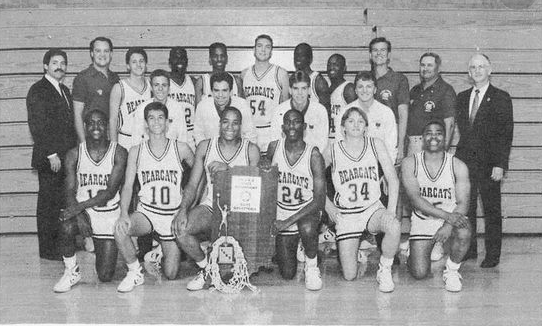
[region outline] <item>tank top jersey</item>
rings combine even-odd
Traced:
[[[251,109],[253,117],[253,121],[258,133],[263,132],[259,129],[269,130],[275,107],[277,107],[279,103],[282,88],[281,87],[278,78],[279,67],[277,65],[271,64],[267,70],[261,75],[257,77],[254,64],[245,75],[243,79],[243,86],[245,98]]]
[[[338,113],[342,107],[344,107],[348,104],[344,97],[344,88],[350,83],[347,81],[345,81],[337,87],[331,94],[330,98],[331,110],[331,117],[330,124],[329,139],[335,139],[335,134],[338,126],[335,126],[335,118]]]
[[[374,140],[372,137],[365,137],[364,147],[361,153],[358,157],[354,157],[346,151],[343,140],[333,143],[331,147],[331,162],[332,179],[336,192],[334,198],[334,203],[342,213],[349,214],[360,213],[378,201],[381,197],[379,171],[378,170],[378,158],[375,147]]]
[[[238,166],[250,166],[249,155],[249,148],[250,140],[243,138],[239,147],[235,153],[230,159],[226,159],[222,153],[219,146],[218,137],[213,137],[209,141],[205,156],[204,163],[207,181],[207,191],[205,199],[202,203],[212,207],[213,195],[213,185],[209,168],[209,164],[215,161],[226,163],[229,167]]]
[[[194,126],[196,100],[195,97],[195,87],[190,76],[186,75],[184,81],[182,85],[177,84],[173,79],[170,79],[170,83],[169,98],[181,102],[188,104],[185,109],[185,119],[187,131],[187,137],[192,140],[193,136]]]
[[[121,79],[119,83],[121,91],[121,101],[118,113],[118,125],[117,129],[120,134],[131,137],[132,133],[131,126],[133,126],[133,121],[136,109],[138,105],[151,98],[151,86],[149,80],[145,78],[145,86],[141,92],[136,90],[130,85],[127,83],[127,79]]]
[[[415,163],[414,172],[420,187],[420,195],[434,206],[447,212],[453,212],[457,204],[455,192],[455,178],[453,164],[453,154],[445,153],[443,161],[435,177],[431,177],[426,166],[424,156],[424,150],[422,152],[415,154]],[[413,214],[422,219],[430,219],[434,218],[424,214],[418,210],[414,209]]]
[[[316,91],[316,78],[318,77],[319,73],[320,72],[314,71],[310,74],[309,79],[310,77],[310,86],[309,99],[313,101],[319,102],[319,98]]]
[[[113,168],[117,142],[110,142],[108,150],[100,161],[94,161],[88,152],[86,142],[84,142],[79,145],[78,149],[77,178],[78,186],[76,194],[76,198],[78,202],[86,201],[96,195],[99,190],[105,190]],[[104,206],[88,208],[87,211],[93,210],[99,212],[103,212],[112,211],[118,208],[120,199],[119,192],[117,191],[114,197],[107,202]]]
[[[202,75],[202,84],[203,88],[202,92],[203,96],[210,97],[212,97],[212,89],[210,83],[211,73],[207,73]],[[238,86],[236,82],[236,80],[233,74],[229,73],[233,80],[232,95],[233,96],[238,96]]]
[[[182,198],[182,190],[181,183],[183,172],[180,156],[177,149],[176,142],[168,139],[165,151],[158,157],[149,149],[149,141],[145,141],[140,144],[137,161],[137,176],[141,187],[138,194],[140,204],[150,211],[160,215],[172,215],[179,209]]]
[[[279,173],[278,181],[277,202],[278,215],[286,213],[290,216],[311,202],[313,198],[313,177],[311,167],[311,157],[314,146],[307,144],[303,152],[297,161],[292,164],[288,161],[286,152],[284,139],[279,139],[273,158],[273,165],[277,165]]]

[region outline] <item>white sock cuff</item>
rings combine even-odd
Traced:
[[[461,261],[460,263],[456,263],[451,260],[449,256],[446,262],[446,268],[448,268],[450,270],[455,270],[455,271],[459,270],[459,269],[461,265]]]
[[[205,255],[204,259],[198,262],[195,263],[202,269],[204,269],[207,265],[208,264],[207,259],[207,255]]]
[[[63,261],[65,265],[65,267],[70,268],[72,268],[76,266],[76,256],[75,254],[71,257],[64,257],[63,255]]]
[[[380,260],[380,264],[384,267],[391,268],[394,260],[393,256],[392,258],[387,258],[382,255],[381,254]]]
[[[308,267],[317,267],[317,254],[315,257],[311,258],[310,258],[305,255],[305,265]]]
[[[135,270],[139,271],[140,269],[140,264],[138,260],[137,259],[132,263],[127,263],[127,266],[129,270]]]

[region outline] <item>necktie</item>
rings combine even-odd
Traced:
[[[69,110],[70,106],[70,105],[67,97],[62,88],[63,87],[60,87],[60,91],[62,96],[67,104]]]
[[[471,111],[469,119],[470,123],[473,124],[476,114],[478,110],[479,105],[479,94],[480,90],[475,90],[475,94],[471,109]]]

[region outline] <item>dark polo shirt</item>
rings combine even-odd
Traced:
[[[399,119],[398,112],[398,106],[401,104],[409,104],[410,99],[408,79],[401,73],[396,72],[389,68],[386,74],[377,79],[377,91],[374,98],[390,108],[394,114],[397,123]]]
[[[407,136],[417,136],[422,135],[424,126],[430,121],[436,119],[442,120],[451,117],[455,117],[455,108],[456,94],[452,86],[444,81],[440,75],[433,85],[424,90],[422,84],[415,85],[410,92],[410,104],[407,128]]]
[[[109,118],[109,105],[110,93],[113,85],[120,80],[116,72],[109,71],[107,77],[103,74],[94,68],[92,64],[89,67],[79,73],[75,78],[73,84],[73,100],[84,103],[83,117],[90,111],[96,109],[103,111]]]

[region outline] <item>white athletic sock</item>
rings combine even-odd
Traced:
[[[393,256],[392,258],[387,258],[382,255],[381,254],[380,260],[380,264],[385,268],[391,268],[394,260]]]
[[[315,257],[311,258],[310,258],[305,255],[305,265],[308,267],[317,267],[317,254]]]
[[[75,254],[71,257],[64,257],[63,255],[63,260],[66,268],[71,269],[73,269],[76,265],[76,256]]]
[[[129,270],[135,271],[139,271],[140,269],[140,264],[138,260],[137,259],[132,263],[128,263],[127,266]]]
[[[449,256],[446,262],[446,268],[449,270],[456,271],[460,268],[461,264],[462,263],[456,263],[451,260]]]
[[[202,269],[205,269],[207,265],[207,255],[205,255],[203,260],[202,260],[198,262],[195,263]]]

